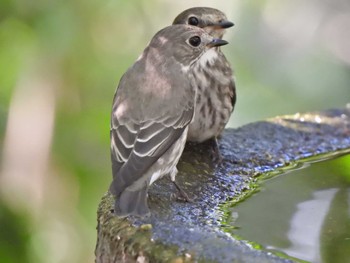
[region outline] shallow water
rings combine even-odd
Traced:
[[[236,237],[255,242],[251,244],[258,246],[262,245],[262,249],[285,253],[291,257],[311,262],[334,263],[345,263],[350,262],[350,154],[335,159],[314,163],[302,163],[299,167],[272,178],[263,180],[260,186],[259,191],[244,201],[237,204],[229,209],[231,213],[231,228],[225,229]]]

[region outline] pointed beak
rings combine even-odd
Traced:
[[[209,43],[206,45],[211,48],[214,47],[222,46],[228,44],[228,42],[224,40],[220,39],[216,39],[216,38],[214,39]]]
[[[234,24],[234,23],[231,22],[226,20],[224,20],[222,21],[217,24],[216,25],[216,26],[224,29],[229,28],[235,25]]]

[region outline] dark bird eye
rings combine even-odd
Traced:
[[[198,36],[194,36],[193,38],[192,36],[189,40],[189,42],[192,46],[196,47],[200,45],[201,41],[200,37]]]
[[[188,24],[190,25],[197,26],[199,23],[198,19],[195,17],[190,17],[188,20]]]

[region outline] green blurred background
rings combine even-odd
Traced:
[[[134,62],[153,35],[160,29],[170,24],[177,14],[187,8],[195,6],[210,6],[223,10],[235,25],[224,38],[231,43],[222,49],[234,67],[237,79],[238,102],[229,126],[235,127],[254,121],[277,115],[339,107],[344,107],[350,100],[350,3],[346,0],[328,0],[290,1],[268,0],[223,1],[117,0],[98,1],[88,0],[39,0],[35,1],[15,0],[1,0],[0,5],[0,177],[0,261],[4,263],[21,262],[93,262],[96,237],[96,212],[99,201],[108,188],[111,177],[109,153],[109,116],[113,94],[122,74]]]

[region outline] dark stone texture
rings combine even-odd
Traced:
[[[110,211],[113,207],[113,197],[108,194],[103,198],[98,211],[98,239],[96,249],[96,262],[168,262],[294,262],[290,259],[282,258],[265,251],[256,249],[252,246],[225,233],[226,219],[230,217],[220,207],[229,201],[231,204],[244,198],[253,192],[257,176],[291,165],[306,158],[343,151],[350,148],[350,108],[277,117],[269,120],[249,124],[239,128],[225,130],[218,144],[224,161],[219,164],[213,163],[211,142],[198,145],[187,145],[178,167],[179,173],[176,179],[179,185],[186,191],[193,202],[187,203],[174,200],[174,194],[178,192],[168,178],[161,179],[152,186],[149,192],[149,205],[153,214],[148,218],[140,219],[136,218],[122,219],[115,217]]]

